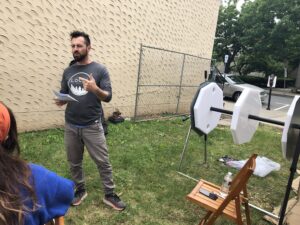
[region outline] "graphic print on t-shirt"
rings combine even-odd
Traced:
[[[81,72],[75,73],[77,74],[72,75],[68,81],[68,86],[72,93],[77,96],[82,96],[87,94],[88,92],[84,89],[82,81],[79,79],[80,77],[85,79],[89,80],[89,75],[87,73]]]

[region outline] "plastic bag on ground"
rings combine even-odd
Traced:
[[[280,169],[280,164],[273,161],[265,157],[258,156],[256,159],[256,167],[254,171],[254,175],[256,175],[260,177],[264,177],[273,171],[279,171]],[[237,169],[241,169],[243,167],[247,160],[241,160],[237,161],[230,161],[226,162],[226,165]]]

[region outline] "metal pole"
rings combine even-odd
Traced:
[[[273,75],[275,74],[271,74],[268,78],[268,83],[270,88],[269,91],[268,105],[266,109],[269,110],[270,110],[271,95],[272,91],[273,84],[275,76]]]
[[[294,176],[295,172],[296,174],[298,159],[299,161],[300,147],[300,133],[299,135],[296,148],[294,153],[293,160],[291,164],[290,171],[290,175],[288,181],[287,188],[286,186],[286,191],[283,202],[281,208],[280,212],[280,216],[279,225],[282,225],[284,219],[287,206],[288,201]]]
[[[269,94],[268,103],[267,110],[270,110],[271,94],[272,92],[272,85],[270,85]],[[271,83],[271,82],[270,81],[270,83]]]
[[[191,126],[190,124],[189,128],[185,141],[184,147],[182,152],[180,161],[178,169],[180,171],[182,163],[185,153],[188,143],[188,142],[190,135],[191,130]]]
[[[251,119],[257,120],[263,122],[269,123],[277,125],[283,126],[286,124],[283,122],[274,120],[261,117],[253,115],[249,115],[248,118]]]
[[[266,214],[274,218],[278,219],[279,217],[279,216],[267,211],[252,204],[248,203],[249,206],[253,208]]]
[[[183,61],[181,71],[180,79],[180,83],[178,97],[177,105],[176,110],[176,114],[178,114],[179,102],[180,102],[181,90],[183,74],[184,70],[185,60],[185,53],[183,56]]]
[[[200,181],[190,176],[179,171],[177,171],[177,173],[192,180],[198,182]]]
[[[140,44],[140,54],[139,59],[138,74],[137,80],[136,95],[135,107],[134,112],[134,122],[136,122],[137,112],[138,103],[139,89],[140,74],[141,70],[142,55],[143,53],[143,46],[144,45]]]
[[[204,164],[208,163],[207,162],[207,134],[204,134],[205,149],[204,157],[205,159],[204,160]]]
[[[287,72],[287,67],[284,67],[284,88],[286,88],[286,84]]]
[[[263,122],[274,124],[282,126],[284,126],[285,123],[283,122],[274,120],[261,117],[253,115],[249,115],[248,118],[251,119],[257,120]],[[233,112],[228,110],[221,109],[213,107],[211,107],[210,110],[213,111],[222,113],[226,114],[233,115]],[[300,129],[300,126],[296,124],[293,124],[293,127],[297,128],[299,127]]]
[[[155,49],[155,50],[159,50],[172,53],[181,54],[182,54],[196,58],[204,59],[207,60],[211,60],[211,58],[200,57],[195,55],[189,54],[188,53],[175,51],[162,48],[155,47],[151,46],[143,45],[144,48]]]

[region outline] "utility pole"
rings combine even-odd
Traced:
[[[269,110],[270,110],[270,106],[271,98],[272,89],[274,82],[274,78],[275,78],[274,74],[271,74],[269,77],[267,86],[269,87],[269,92],[268,105],[266,109]]]
[[[286,83],[287,73],[287,69],[285,66],[284,71],[284,90],[286,87]]]

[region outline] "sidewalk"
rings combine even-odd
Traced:
[[[300,93],[298,93],[292,92],[292,88],[272,88],[272,95],[282,96],[286,96],[293,97],[296,95],[300,95]],[[265,90],[268,94],[269,92],[269,88],[265,88]]]

